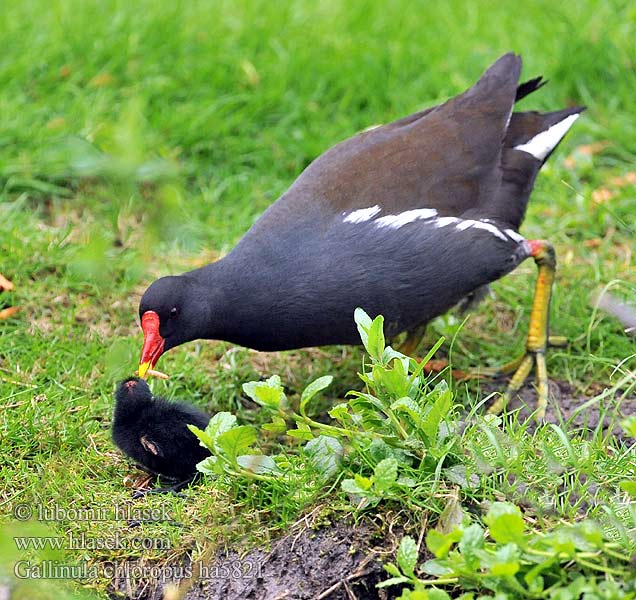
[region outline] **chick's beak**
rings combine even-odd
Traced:
[[[139,377],[146,379],[148,370],[154,367],[159,358],[163,353],[165,341],[159,332],[160,319],[156,312],[152,311],[146,311],[142,316],[141,325],[144,336],[144,342],[141,355],[138,373]]]

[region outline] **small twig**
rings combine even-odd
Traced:
[[[341,579],[326,590],[323,591],[320,595],[316,596],[315,600],[323,600],[342,586],[344,586],[349,596],[355,598],[355,596],[351,596],[352,593],[347,584],[349,582],[362,577],[370,573],[372,571],[364,569],[368,564],[374,558],[374,554],[368,554],[359,565],[355,572],[345,578]]]
[[[345,581],[343,585],[349,599],[350,600],[358,600],[358,599],[353,592],[349,587]]]
[[[39,387],[39,386],[32,384],[27,383],[18,381],[8,378],[4,376],[0,376],[0,380],[4,381],[3,382],[15,385],[31,388],[33,389]]]

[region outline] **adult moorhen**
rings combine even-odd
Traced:
[[[489,283],[512,271],[522,260],[533,256],[539,270],[525,355],[512,365],[516,370],[505,396],[515,393],[536,363],[539,417],[545,410],[548,392],[545,353],[548,340],[548,313],[555,268],[554,249],[545,241],[526,240],[518,232],[537,173],[585,107],[575,107],[548,113],[513,112],[514,103],[544,85],[541,76],[518,85],[522,60],[511,52],[498,59],[470,89],[440,105],[359,134],[331,148],[307,167],[286,193],[265,212],[228,255],[219,261],[184,274],[157,279],[144,293],[139,308],[144,339],[139,371],[142,378],[165,351],[197,338],[220,339],[259,350],[270,351],[322,345],[360,343],[352,312],[359,306],[372,316],[384,314],[387,335],[416,330]]]

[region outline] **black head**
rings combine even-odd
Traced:
[[[181,275],[163,277],[152,283],[142,297],[139,308],[142,328],[144,335],[144,343],[140,363],[140,375],[144,375],[148,368],[152,368],[164,352],[179,345],[205,336],[209,325],[210,308],[204,290],[190,277]]]
[[[118,385],[116,392],[116,399],[118,403],[128,403],[132,401],[152,401],[153,397],[147,382],[137,377],[131,377],[124,380]]]

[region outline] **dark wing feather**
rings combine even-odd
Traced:
[[[514,102],[522,60],[512,53],[502,57],[467,91],[441,105],[360,134],[335,146],[313,162],[298,179],[283,198],[277,210],[284,210],[287,203],[312,205],[321,198],[334,215],[378,204],[382,206],[383,214],[393,214],[417,208],[434,208],[442,215],[459,215],[469,208],[484,202],[498,189],[500,179],[498,168],[502,144]]]

